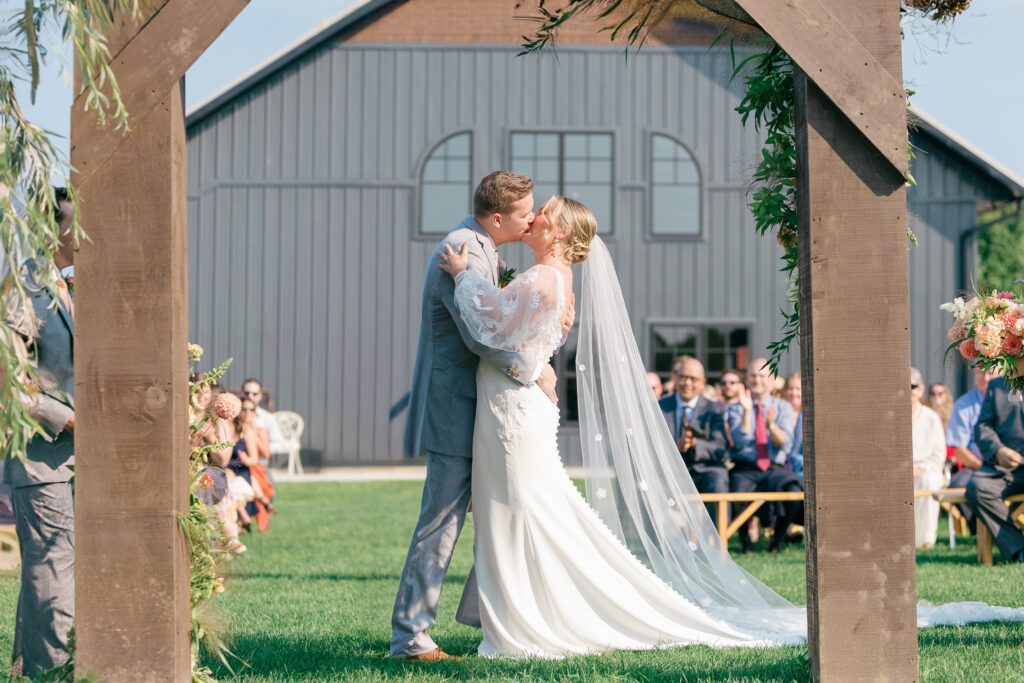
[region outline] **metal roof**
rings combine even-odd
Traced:
[[[1006,167],[967,141],[956,133],[916,106],[910,106],[908,114],[912,124],[976,166],[994,181],[1003,186],[1017,199],[1024,199],[1024,179],[1014,173]]]
[[[326,27],[314,29],[291,45],[281,50],[195,105],[187,112],[186,125],[192,125],[213,112],[265,78],[326,42],[339,35],[359,21],[397,1],[395,0],[363,0],[358,4],[329,20]],[[996,182],[1004,187],[1017,199],[1024,199],[1024,180],[916,106],[909,107],[909,116],[919,129],[928,134],[976,166]]]

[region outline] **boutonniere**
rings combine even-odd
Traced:
[[[514,278],[516,270],[515,268],[509,268],[507,267],[502,270],[498,279],[498,284],[499,288],[505,288]]]

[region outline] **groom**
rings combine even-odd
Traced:
[[[441,587],[465,518],[471,495],[472,444],[476,403],[476,369],[481,358],[501,368],[511,379],[525,385],[536,384],[556,403],[554,370],[528,354],[500,351],[483,346],[472,339],[454,304],[454,280],[439,268],[438,249],[428,262],[423,295],[421,329],[411,391],[404,448],[407,456],[426,456],[427,468],[420,513],[402,574],[392,618],[391,657],[406,660],[435,661],[449,658],[425,631],[435,622]],[[533,221],[533,182],[526,176],[497,170],[484,177],[473,194],[474,215],[468,216],[440,242],[458,251],[467,245],[470,268],[497,285],[500,267],[504,267],[496,252],[497,245],[520,240]]]

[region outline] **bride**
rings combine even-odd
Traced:
[[[522,240],[536,254],[536,264],[501,290],[468,268],[468,257],[445,246],[440,267],[455,278],[455,303],[473,338],[490,348],[531,353],[545,364],[561,342],[561,317],[572,297],[572,264],[582,263],[580,327],[576,367],[588,505],[564,471],[557,449],[558,409],[539,388],[512,383],[501,370],[481,361],[478,371],[472,481],[476,568],[483,639],[478,652],[484,656],[558,657],[617,649],[643,649],[694,644],[718,646],[761,646],[803,643],[806,638],[806,611],[781,598],[731,560],[699,497],[649,389],[615,271],[592,214],[582,203],[556,195],[543,204]],[[995,619],[1024,620],[1024,610],[956,603],[918,614],[921,625]]]

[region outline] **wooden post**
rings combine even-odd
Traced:
[[[797,76],[798,195],[800,267],[801,356],[805,396],[804,413],[809,649],[815,679],[827,681],[873,680],[912,681],[918,678],[911,427],[908,258],[905,187],[902,177],[840,109],[801,71]],[[823,4],[897,80],[902,79],[898,4],[892,0],[821,0]],[[871,125],[905,126],[905,120],[867,123]],[[870,89],[871,82],[853,85]]]
[[[138,16],[126,17],[108,33],[111,61],[130,119],[131,133],[97,124],[94,112],[85,112],[81,94],[72,110],[71,161],[80,198],[80,219],[91,241],[80,246],[76,258],[75,364],[76,400],[76,676],[95,673],[107,682],[190,681],[190,565],[180,521],[188,502],[187,215],[183,74],[249,0],[142,0]]]
[[[187,376],[187,245],[185,139],[182,91],[176,84],[81,190],[81,218],[93,243],[81,246],[76,259],[76,464],[76,675],[98,672],[105,681],[189,681],[189,562],[178,517],[187,510],[188,485]]]

